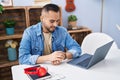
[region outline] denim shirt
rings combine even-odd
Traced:
[[[44,38],[42,32],[42,28],[41,23],[37,23],[39,24],[33,25],[31,26],[24,31],[22,39],[20,44],[19,51],[19,63],[22,64],[36,64],[36,61],[38,57],[43,55],[44,49]],[[52,31],[52,52],[57,51],[65,51],[67,48],[67,52],[69,52],[73,54],[73,58],[79,57],[81,53],[81,49],[78,43],[73,39],[72,38],[65,28],[61,26],[57,26],[55,30],[54,31],[53,33]]]

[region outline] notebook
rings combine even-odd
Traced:
[[[96,49],[95,53],[93,54],[95,55],[93,55],[86,53],[82,55],[78,58],[73,59],[67,63],[70,64],[84,68],[88,69],[89,68],[91,67],[105,58],[108,52],[112,45],[113,41],[111,41],[106,44]]]

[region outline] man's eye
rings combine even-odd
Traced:
[[[60,22],[60,20],[55,21],[58,22]]]
[[[54,20],[50,20],[51,24],[52,23],[56,22]]]

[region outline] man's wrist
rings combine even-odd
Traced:
[[[68,52],[65,53],[65,58],[68,59],[72,59],[73,56],[72,53]]]
[[[67,59],[67,53],[65,53],[64,57],[65,55],[64,60]]]

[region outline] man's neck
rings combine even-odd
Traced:
[[[50,32],[43,28],[42,28],[44,33],[50,33]]]

